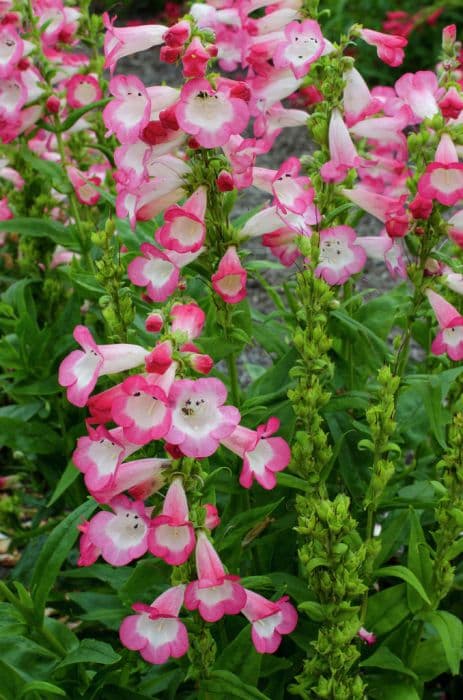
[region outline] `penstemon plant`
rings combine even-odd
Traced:
[[[2,294],[0,357],[5,405],[0,408],[0,434],[9,451],[9,474],[0,485],[12,493],[20,480],[27,488],[7,503],[13,515],[0,521],[10,542],[24,550],[9,585],[1,581],[0,669],[9,697],[147,697],[276,699],[292,696],[338,700],[458,698],[463,629],[460,599],[463,510],[461,428],[462,303],[463,191],[463,62],[454,24],[444,28],[440,64],[399,77],[393,87],[369,86],[355,66],[352,47],[373,46],[383,64],[396,70],[403,62],[408,39],[354,24],[341,37],[327,36],[325,11],[316,0],[244,0],[195,3],[171,27],[161,23],[119,25],[116,17],[91,15],[87,1],[78,8],[52,0],[0,4],[0,211],[6,291]],[[149,85],[123,66],[140,51],[148,60],[178,66],[177,85]],[[297,128],[308,140],[276,163],[281,132]],[[267,201],[242,215],[239,205],[251,187],[265,194]],[[259,284],[268,297],[265,313],[249,299],[249,286]],[[380,290],[371,270],[388,275],[387,290]],[[262,366],[248,360],[254,348],[271,362]],[[25,507],[33,514],[27,527],[17,526]],[[267,270],[290,271],[275,285]],[[52,492],[46,505],[36,494]]]

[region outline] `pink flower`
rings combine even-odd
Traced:
[[[116,373],[134,368],[143,363],[148,352],[140,346],[127,344],[97,345],[88,329],[83,326],[77,326],[74,330],[73,336],[83,349],[71,352],[62,362],[59,369],[59,385],[66,387],[68,401],[79,407],[85,406],[89,397],[95,386],[99,376]]]
[[[358,155],[342,116],[338,109],[333,109],[330,120],[328,137],[329,139],[330,161],[324,163],[320,171],[321,176],[325,182],[334,183],[342,182],[346,177],[350,169],[356,167],[362,163],[362,159]]]
[[[282,164],[276,173],[271,184],[271,190],[275,198],[277,207],[285,214],[289,211],[298,214],[303,214],[308,207],[312,204],[314,196],[309,177],[299,175],[301,164],[298,158],[294,157],[290,157]]]
[[[433,204],[432,200],[425,198],[418,192],[410,203],[409,206],[409,210],[412,215],[414,219],[420,219],[427,220],[431,214],[433,208]]]
[[[90,566],[96,562],[101,553],[101,551],[91,540],[88,534],[89,522],[87,521],[77,526],[79,530],[82,534],[79,541],[79,547],[80,553],[77,562],[77,566]]]
[[[360,34],[361,38],[368,44],[376,47],[378,56],[383,62],[392,67],[397,67],[404,61],[404,53],[403,49],[408,43],[407,38],[400,36],[381,33],[370,29],[361,29]]]
[[[283,227],[263,235],[262,244],[270,249],[273,255],[275,255],[283,265],[290,267],[300,255],[300,251],[297,243],[298,233],[288,228]]]
[[[288,596],[285,596],[274,602],[267,599],[245,588],[246,596],[246,604],[241,612],[252,624],[251,634],[253,643],[258,653],[274,653],[280,645],[283,635],[293,632],[297,624],[298,616],[294,606],[288,602]]]
[[[15,29],[11,24],[5,24],[0,26],[0,79],[9,78],[13,72],[23,55],[24,51],[24,42]]]
[[[135,76],[118,75],[110,80],[109,89],[115,99],[105,106],[103,113],[103,120],[108,130],[106,136],[114,133],[121,143],[135,143],[143,129],[148,123],[150,119],[151,103],[145,87],[141,81]]]
[[[122,429],[118,428],[108,431],[104,426],[99,426],[95,429],[89,428],[89,434],[78,439],[76,448],[72,457],[73,463],[85,476],[85,482],[89,491],[97,491],[103,489],[112,478],[117,468],[127,456],[139,449],[139,445],[133,445],[124,439]]]
[[[90,206],[95,205],[99,200],[101,195],[93,185],[99,186],[101,183],[101,178],[93,176],[92,178],[89,173],[85,173],[72,166],[67,166],[67,172],[70,180],[75,192],[78,201],[82,204]]]
[[[189,583],[185,592],[185,607],[189,610],[198,610],[202,618],[208,622],[216,622],[226,614],[238,614],[243,608],[246,602],[246,593],[244,588],[238,583],[239,577],[226,575],[221,560],[204,532],[200,532],[197,539],[196,550],[196,565],[198,580]]]
[[[137,500],[144,500],[156,492],[163,486],[164,478],[162,471],[170,464],[170,460],[155,458],[146,458],[127,462],[123,462],[117,466],[114,473],[100,490],[89,490],[92,496],[100,503],[110,503],[117,496],[126,491]]]
[[[188,505],[181,479],[177,478],[173,481],[168,490],[163,505],[162,514],[152,519],[148,542],[148,547],[151,553],[161,558],[170,565],[177,566],[186,562],[195,547],[195,537],[193,525],[188,518]]]
[[[207,529],[211,530],[218,526],[221,522],[216,506],[208,503],[203,506],[206,511],[206,515],[204,524]]]
[[[154,333],[158,333],[162,328],[164,323],[164,319],[161,313],[153,312],[148,317],[145,322],[145,329],[149,332]]]
[[[343,284],[348,280],[350,276],[360,271],[363,267],[366,261],[366,256],[365,252],[361,246],[357,244],[357,239],[355,231],[350,226],[337,226],[332,228],[327,229],[320,231],[320,251],[319,262],[315,272],[317,276],[321,277],[330,285],[339,284]]]
[[[119,59],[161,44],[167,27],[160,25],[144,25],[119,28],[114,27],[108,13],[103,13],[103,19],[106,30],[104,45],[105,63],[104,67],[109,68],[112,74],[116,64]]]
[[[246,102],[242,99],[231,96],[228,84],[217,81],[217,90],[213,89],[211,85],[206,79],[194,78],[186,83],[182,88],[180,98],[176,108],[176,116],[180,127],[187,133],[194,136],[199,145],[206,148],[214,148],[226,144],[232,134],[239,134],[245,129],[249,120],[249,110]]]
[[[164,301],[174,292],[178,285],[180,272],[178,267],[168,258],[166,254],[154,246],[148,243],[142,243],[140,249],[145,257],[137,257],[129,263],[127,271],[128,276],[131,282],[136,285],[142,287],[146,287],[146,292],[151,300],[158,302]]]
[[[446,93],[439,103],[439,107],[443,116],[447,119],[457,119],[463,109],[463,100],[460,94],[453,85]]]
[[[276,486],[276,479],[275,472],[283,471],[289,463],[291,456],[289,446],[282,437],[269,437],[279,429],[279,420],[271,417],[267,423],[259,426],[256,432],[242,426],[237,426],[233,433],[221,441],[224,446],[243,458],[243,466],[239,481],[244,488],[251,488],[254,479],[265,489],[270,490]]]
[[[220,262],[216,272],[212,276],[212,285],[216,293],[226,302],[232,304],[239,303],[246,295],[246,286],[247,272],[242,266],[236,250],[236,246],[230,246]]]
[[[182,605],[185,585],[179,585],[166,591],[153,601],[150,606],[139,603],[133,604],[133,608],[138,614],[127,617],[123,620],[119,633],[122,644],[129,649],[139,651],[143,659],[153,664],[163,664],[170,658],[179,658],[187,652],[189,645],[186,627],[178,618],[179,611]]]
[[[169,404],[172,410],[172,425],[165,438],[168,443],[178,445],[183,454],[190,457],[204,458],[213,454],[217,449],[221,440],[232,433],[239,421],[240,417],[239,411],[233,406],[223,406],[227,396],[226,388],[220,380],[213,378],[203,378],[196,380],[179,380],[174,383],[169,395]]]
[[[172,318],[171,327],[172,332],[178,332],[185,333],[189,341],[200,335],[204,325],[206,316],[203,310],[195,303],[190,304],[174,304],[170,312],[171,320]]]
[[[426,294],[436,316],[440,329],[438,334],[432,343],[431,350],[434,354],[439,355],[447,353],[450,358],[455,361],[459,361],[463,359],[463,318],[455,308],[441,296],[428,288]]]
[[[171,410],[168,405],[168,397],[171,384],[175,375],[175,364],[172,364],[168,371],[161,375],[149,375],[147,379],[139,375],[133,375],[122,382],[123,394],[115,398],[111,409],[113,420],[124,429],[124,437],[135,444],[142,445],[146,444],[152,440],[156,440],[165,437],[171,425]]]
[[[191,26],[189,22],[185,20],[183,20],[173,25],[166,30],[163,36],[163,39],[166,45],[170,47],[182,47],[190,37],[191,33]]]
[[[449,238],[460,247],[463,248],[463,210],[458,210],[448,221],[449,226],[448,231]]]
[[[145,361],[145,365],[148,372],[162,374],[169,368],[173,361],[173,348],[171,340],[165,340],[157,344],[150,354],[147,357]]]
[[[97,79],[94,75],[88,74],[76,74],[69,79],[66,83],[66,98],[68,105],[72,108],[81,108],[102,99],[102,91]]]
[[[207,64],[210,59],[210,55],[204,47],[198,37],[194,37],[182,57],[183,71],[183,75],[188,78],[201,78],[205,76]]]
[[[21,77],[20,71],[14,71],[10,77],[6,79],[0,79],[0,118],[12,121],[18,119],[22,108],[28,99],[28,91]],[[2,168],[2,177],[6,177],[5,176]],[[0,50],[2,45],[0,40]]]
[[[308,73],[311,64],[321,56],[325,48],[325,41],[322,35],[319,24],[313,20],[305,20],[302,22],[291,22],[284,27],[285,40],[277,45],[276,49],[273,54],[273,59],[274,65],[278,68],[283,68],[290,67],[296,78],[302,78]]]
[[[374,633],[370,632],[363,627],[361,627],[358,632],[358,634],[359,638],[367,644],[372,645],[376,643],[376,636]]]
[[[109,505],[115,513],[104,511],[98,513],[89,521],[87,533],[90,542],[101,550],[101,555],[105,561],[115,566],[123,566],[144,555],[148,548],[148,535],[150,522],[149,515],[151,509],[147,509],[142,501],[132,501],[123,494],[113,499]]]
[[[366,118],[381,111],[381,101],[372,96],[366,83],[362,76],[355,68],[351,68],[344,73],[345,86],[343,94],[344,112],[344,118],[347,125],[349,127]]]
[[[165,224],[156,231],[156,241],[168,249],[181,253],[198,251],[204,243],[206,232],[206,228],[204,219],[207,203],[206,187],[201,186],[180,206],[176,205],[168,208],[164,216]]]
[[[405,103],[409,105],[415,117],[415,122],[421,122],[423,119],[431,117],[439,111],[437,101],[443,95],[444,90],[438,86],[438,80],[436,74],[431,71],[419,71],[416,73],[407,73],[397,80],[395,84],[395,89],[397,94]]]
[[[434,162],[427,165],[426,170],[418,182],[418,190],[421,195],[428,199],[435,199],[442,204],[448,206],[453,206],[463,199],[463,163],[458,163],[458,155],[454,144],[451,138],[448,134],[444,133],[441,138],[439,145],[436,151]]]

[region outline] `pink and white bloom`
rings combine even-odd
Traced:
[[[110,506],[114,512],[104,511],[98,513],[89,521],[87,533],[90,542],[100,549],[103,559],[114,566],[123,566],[144,555],[148,548],[148,536],[150,521],[150,509],[146,509],[142,501],[133,501],[123,495],[119,495],[111,501]]]
[[[101,553],[101,551],[91,540],[88,534],[89,521],[86,521],[77,526],[79,531],[82,533],[79,542],[79,557],[77,561],[77,566],[90,566],[97,561]]]
[[[159,302],[164,301],[174,292],[178,285],[180,274],[178,266],[170,260],[164,252],[149,243],[144,243],[139,247],[144,257],[137,257],[129,263],[127,273],[130,280],[135,286],[146,287],[146,293],[152,301]]]
[[[451,86],[444,96],[439,102],[439,107],[443,116],[447,119],[457,119],[463,110],[463,100],[460,92],[453,86]]]
[[[243,459],[243,465],[239,480],[241,485],[245,488],[251,488],[254,479],[266,490],[273,489],[276,485],[276,478],[275,473],[284,470],[289,463],[291,456],[290,449],[286,441],[280,437],[270,437],[278,430],[280,422],[277,418],[270,418],[266,424],[261,425],[254,431],[243,426],[237,426],[233,433],[221,441],[222,444]]]
[[[407,73],[400,77],[395,84],[395,90],[397,94],[411,109],[415,118],[414,123],[418,123],[425,119],[433,116],[439,112],[439,108],[437,102],[444,93],[444,89],[439,87],[436,74],[432,71],[419,71],[415,73]]]
[[[198,37],[194,37],[188,47],[183,54],[182,58],[183,70],[183,75],[188,78],[203,78],[206,72],[207,64],[211,57],[207,50],[205,48]]]
[[[227,392],[224,385],[220,380],[213,378],[203,378],[196,380],[185,379],[176,381],[173,385],[169,395],[169,402],[172,412],[172,425],[165,438],[167,442],[178,446],[183,454],[190,457],[202,458],[211,456],[218,448],[220,441],[232,433],[240,419],[240,413],[234,406],[223,406],[227,397]]]
[[[366,262],[366,254],[363,248],[357,244],[357,237],[355,231],[351,227],[342,225],[320,231],[320,249],[319,262],[315,271],[316,276],[323,278],[329,285],[344,284],[350,276],[360,271]]]
[[[382,104],[380,100],[372,95],[365,81],[359,72],[353,67],[344,73],[345,86],[343,94],[344,116],[345,121],[348,127],[352,126],[358,122],[381,111]]]
[[[393,279],[400,278],[407,279],[407,273],[405,256],[402,242],[397,239],[393,239],[388,236],[385,229],[383,234],[378,236],[363,236],[357,237],[356,243],[362,247],[365,251],[367,256],[372,259],[385,262],[387,268]]]
[[[149,351],[137,345],[123,344],[97,345],[88,329],[79,325],[74,330],[73,335],[75,340],[81,345],[82,349],[73,351],[62,361],[59,370],[59,381],[60,385],[67,388],[67,397],[70,402],[79,407],[85,406],[89,397],[95,386],[99,376],[125,371],[136,367],[143,363]]]
[[[334,183],[342,182],[346,177],[350,168],[355,168],[364,162],[358,155],[346,125],[339,110],[333,109],[330,119],[328,137],[329,141],[330,161],[324,163],[320,171],[321,176],[325,182]]]
[[[9,78],[0,81],[0,118],[12,121],[18,119],[20,111],[28,99],[28,91],[21,78],[21,73],[18,71],[12,74]],[[2,177],[6,176],[2,173]]]
[[[277,208],[285,214],[289,211],[296,214],[303,214],[312,203],[314,198],[314,191],[311,185],[310,179],[306,176],[299,175],[301,168],[301,164],[298,158],[294,157],[290,157],[281,165],[276,174],[271,185],[271,190],[275,198]]]
[[[176,205],[168,208],[164,215],[165,224],[157,230],[155,235],[157,242],[170,250],[182,253],[198,251],[204,243],[206,235],[206,228],[204,219],[207,205],[206,187],[201,186],[180,206]]]
[[[452,241],[458,245],[459,247],[463,248],[463,210],[458,210],[448,221],[449,226],[448,230],[448,234]]]
[[[166,591],[156,598],[150,606],[139,603],[135,603],[132,607],[138,614],[127,617],[123,620],[119,633],[122,644],[129,649],[139,651],[143,659],[153,664],[163,664],[170,658],[179,658],[187,652],[189,645],[186,627],[178,618],[179,612],[183,602],[185,585],[179,585]]]
[[[151,553],[165,561],[170,565],[177,566],[187,561],[195,546],[195,537],[193,525],[189,520],[188,505],[181,478],[177,478],[173,481],[168,490],[165,498],[161,514],[152,520],[148,543],[148,547]]]
[[[226,144],[231,135],[241,133],[246,127],[249,120],[249,111],[247,103],[242,99],[231,96],[228,84],[217,81],[217,87],[215,91],[207,79],[195,78],[186,83],[182,88],[180,98],[176,108],[176,115],[179,126],[187,133],[194,136],[199,145],[206,148],[214,148]]]
[[[9,78],[13,72],[23,55],[25,46],[23,40],[19,35],[14,27],[10,24],[4,24],[0,26],[0,79]]]
[[[360,31],[361,38],[368,44],[376,47],[378,56],[383,62],[392,67],[397,67],[404,61],[404,47],[408,44],[408,40],[404,37],[397,35],[386,34],[365,28]]]
[[[442,204],[448,206],[453,206],[463,199],[463,163],[458,162],[458,154],[454,144],[449,134],[443,133],[435,155],[435,161],[427,166],[425,172],[418,182],[418,191],[424,197],[430,199],[435,199]]]
[[[99,200],[101,195],[94,185],[99,186],[102,181],[100,177],[95,176],[91,176],[89,172],[83,172],[72,166],[67,166],[67,172],[70,180],[75,192],[77,198],[80,203],[89,206],[95,205]]]
[[[171,410],[168,404],[168,396],[175,374],[175,363],[163,375],[150,375],[146,378],[140,375],[133,375],[127,378],[122,384],[123,394],[118,396],[114,399],[111,412],[114,421],[123,428],[124,436],[129,441],[139,445],[144,445],[151,441],[165,437],[171,425]]]
[[[439,355],[446,353],[453,361],[459,361],[463,359],[463,318],[455,308],[440,295],[432,290],[428,289],[426,294],[436,316],[440,329],[438,334],[432,343],[431,350],[434,354]]]
[[[102,99],[102,91],[97,79],[93,74],[76,74],[69,79],[66,83],[66,99],[69,106],[74,109],[84,107]]]
[[[230,246],[220,261],[216,272],[212,275],[211,279],[214,290],[225,302],[232,304],[239,303],[246,295],[246,288],[247,272],[242,266],[235,246]]]
[[[195,303],[189,304],[174,304],[170,312],[171,320],[171,328],[172,332],[181,332],[186,334],[188,340],[192,340],[201,334],[206,318],[204,311]]]
[[[106,29],[104,44],[105,64],[104,68],[109,68],[112,74],[118,60],[123,57],[148,49],[161,44],[167,28],[162,25],[143,25],[118,28],[114,27],[108,14],[104,12],[103,17],[104,25]]]
[[[139,449],[139,445],[134,445],[124,439],[122,428],[117,428],[109,431],[103,426],[99,426],[95,429],[89,428],[89,434],[78,439],[72,458],[74,464],[85,476],[85,482],[89,491],[98,491],[105,487],[114,474],[117,468],[127,456]]]
[[[185,593],[185,607],[189,610],[198,610],[202,618],[208,622],[216,622],[226,614],[238,614],[246,604],[246,590],[238,583],[239,577],[226,574],[222,563],[216,551],[204,532],[200,532],[197,539],[196,550],[196,566],[198,579],[188,584]]]
[[[319,24],[314,20],[309,19],[300,23],[295,21],[286,25],[284,30],[285,40],[278,44],[273,55],[273,59],[274,65],[278,68],[283,68],[290,67],[296,78],[302,78],[308,73],[311,64],[321,56],[325,48],[325,41],[322,35]]]
[[[241,612],[252,624],[251,636],[254,646],[259,653],[274,653],[280,645],[283,635],[293,632],[297,624],[298,616],[296,610],[292,604],[288,602],[289,598],[285,596],[274,602],[267,599],[245,588],[246,596],[246,604]]]
[[[164,482],[163,470],[170,464],[170,460],[155,458],[147,458],[125,462],[118,465],[114,473],[100,490],[89,490],[92,496],[100,503],[109,503],[117,496],[126,491],[137,500],[144,500],[156,492],[163,486]]]
[[[135,143],[143,129],[148,123],[150,119],[151,103],[144,84],[135,76],[118,75],[110,80],[109,89],[114,98],[103,110],[103,120],[107,129],[107,136],[115,134],[121,143]]]

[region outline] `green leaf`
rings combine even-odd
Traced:
[[[225,670],[237,674],[242,681],[251,685],[256,686],[259,679],[262,655],[257,652],[252,644],[249,625],[246,625],[241,631],[222,652],[215,664],[216,669]]]
[[[397,656],[386,646],[380,646],[373,654],[358,664],[362,667],[374,667],[392,671],[410,676],[415,680],[417,680],[417,676],[412,670],[405,666],[402,660]]]
[[[71,128],[80,118],[90,111],[94,109],[99,109],[104,107],[110,102],[112,98],[104,98],[83,107],[73,110],[65,120],[60,126],[59,131],[64,132]]]
[[[410,525],[411,523],[407,560],[408,568],[416,575],[417,579],[421,581],[425,590],[430,591],[432,587],[433,566],[430,553],[430,549],[426,542],[424,534],[418,517],[416,511],[412,509],[410,515]],[[408,586],[407,596],[409,607],[412,612],[417,612],[423,608],[423,603],[417,596],[417,592]]]
[[[0,693],[0,700],[14,700],[20,696],[24,684],[24,680],[14,668],[1,659],[0,660],[0,676],[1,680]]]
[[[66,697],[66,692],[61,688],[51,683],[44,681],[36,680],[28,683],[24,686],[20,695],[19,696],[20,699],[25,697],[28,693],[33,692],[41,693],[40,692]]]
[[[381,636],[388,633],[399,625],[410,613],[407,602],[406,593],[406,584],[400,584],[383,590],[369,597],[366,621],[365,627],[374,630],[376,635]]]
[[[412,571],[406,567],[401,565],[395,565],[378,569],[375,573],[375,576],[380,577],[396,577],[403,580],[414,589],[427,604],[432,605],[425,590],[420,582]]]
[[[309,488],[307,482],[300,478],[288,473],[283,472],[279,472],[276,476],[278,485],[297,490],[306,492]]]
[[[115,652],[109,644],[93,639],[87,638],[82,640],[78,647],[67,655],[56,668],[61,668],[65,666],[81,663],[91,663],[107,665],[113,664],[120,660],[121,656]]]
[[[80,474],[79,470],[75,466],[72,461],[69,461],[57,484],[51,497],[47,505],[49,507],[55,503],[72,484]]]
[[[32,596],[36,607],[38,618],[42,616],[48,595],[66,558],[73,546],[79,534],[77,526],[91,515],[98,505],[90,498],[65,518],[51,533],[42,549],[32,575],[31,586]]]
[[[262,693],[256,688],[245,683],[237,676],[229,671],[223,670],[213,670],[208,679],[201,682],[200,688],[201,698],[217,698],[217,700],[223,700],[225,690],[227,699],[250,700],[270,700],[267,696]]]
[[[422,640],[417,647],[413,657],[412,669],[424,683],[430,681],[449,670],[449,666],[441,640],[438,636],[430,639]]]
[[[17,233],[24,236],[38,238],[45,237],[50,239],[54,242],[72,248],[75,243],[72,227],[66,226],[55,220],[30,217],[16,217],[2,223],[2,231]]]
[[[422,619],[432,625],[435,629],[440,637],[451,673],[455,676],[459,674],[462,647],[463,643],[463,624],[461,620],[454,615],[446,611],[440,610],[436,611],[431,611],[421,615]]]

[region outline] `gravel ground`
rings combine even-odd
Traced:
[[[157,49],[137,54],[122,60],[118,63],[118,73],[135,74],[148,86],[165,83],[174,87],[182,83],[181,71],[177,66],[161,63]],[[310,152],[311,146],[305,127],[284,129],[270,153],[261,156],[258,160],[259,167],[277,168],[291,154],[301,155]],[[392,287],[394,283],[383,264],[369,261],[366,266],[359,280],[359,288],[383,290]],[[240,192],[233,213],[233,218],[238,217],[269,200],[268,195],[252,187]],[[248,297],[252,306],[263,313],[268,313],[274,310],[274,304],[258,281],[254,279],[248,279]],[[264,367],[271,366],[272,358],[257,345],[246,348],[240,360],[243,383],[247,383],[248,379],[244,364],[250,363]],[[280,270],[268,269],[261,273],[269,283],[279,289],[284,281],[288,280],[294,273],[294,267]],[[247,243],[247,248],[253,252],[252,258],[276,260],[268,248],[264,247],[257,238]],[[376,235],[382,226],[372,217],[366,214],[357,230],[362,235]]]

